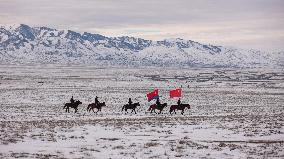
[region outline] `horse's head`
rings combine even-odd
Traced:
[[[103,102],[102,101],[101,106],[106,106],[105,102]]]
[[[185,106],[189,109],[190,109],[190,105],[189,104],[185,104]]]
[[[140,106],[140,103],[138,102],[134,104],[137,106]]]
[[[78,100],[74,103],[81,104],[82,104],[82,102]]]
[[[167,107],[167,103],[162,104],[165,106],[163,107]]]

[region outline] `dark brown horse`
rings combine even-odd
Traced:
[[[134,110],[138,107],[136,106],[140,106],[140,103],[139,102],[135,103],[131,104],[132,105],[127,104],[122,107],[122,111],[125,110],[127,114],[127,110],[129,109],[132,109],[131,113],[134,111],[136,115],[136,110]]]
[[[92,103],[88,105],[87,110],[89,112],[92,110],[95,114],[96,113],[100,111],[101,111],[102,107],[107,105],[104,103],[106,102],[101,102],[103,103],[99,103],[95,104],[97,103]],[[95,113],[94,109],[95,107],[97,110]]]
[[[157,114],[155,110],[157,109],[160,110],[159,115],[161,113],[163,109],[167,106],[167,103],[164,103],[159,105],[155,104],[151,105],[148,110],[149,112],[150,110],[152,114],[153,111]]]
[[[82,102],[78,100],[78,101],[73,102],[75,103],[66,103],[63,108],[64,110],[65,108],[67,113],[68,112],[69,114],[69,109],[70,107],[75,109],[75,114],[78,110],[78,107],[81,103],[82,105]]]
[[[181,113],[183,116],[184,112],[185,107],[186,108],[190,109],[190,105],[188,104],[181,104],[179,105],[172,105],[170,108],[170,115],[173,111],[176,115],[176,111],[174,110],[181,110]]]

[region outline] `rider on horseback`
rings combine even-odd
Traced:
[[[181,105],[181,101],[179,97],[177,104],[178,104],[179,107]]]
[[[136,110],[134,110],[138,107],[136,106],[140,106],[140,103],[139,102],[135,103],[132,102],[131,98],[129,98],[128,104],[126,104],[122,107],[122,111],[128,112],[127,111],[128,109],[132,109],[131,114],[133,111],[136,115]]]
[[[157,106],[160,106],[161,104],[159,100],[159,98],[157,98],[156,103]]]
[[[98,97],[96,95],[95,100],[95,105],[97,105],[101,102],[98,101]]]
[[[74,103],[73,95],[70,100],[71,103]]]
[[[130,97],[129,100],[128,104],[131,105],[132,105],[133,102],[132,101]]]

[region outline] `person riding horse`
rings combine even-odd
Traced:
[[[78,110],[78,107],[81,103],[82,105],[82,102],[78,100],[76,101],[75,102],[72,95],[72,98],[70,100],[71,103],[65,103],[64,107],[62,108],[66,110],[66,112],[70,113],[69,112],[69,108],[74,108],[75,110],[75,114]]]
[[[73,95],[70,100],[71,103],[73,104],[75,102],[73,98]]]
[[[127,111],[128,109],[132,109],[131,114],[133,111],[136,115],[136,110],[134,110],[138,107],[136,106],[140,106],[140,103],[139,102],[135,103],[132,102],[131,98],[129,98],[128,104],[127,104],[122,107],[122,111],[128,112]]]
[[[160,106],[161,104],[159,100],[159,98],[157,98],[156,103],[157,106]]]
[[[131,106],[133,102],[132,101],[130,97],[129,99],[129,103],[128,101],[129,106]]]
[[[160,110],[159,115],[161,113],[163,109],[167,106],[167,103],[160,104],[162,103],[160,102],[159,98],[156,98],[156,103],[151,105],[150,106],[148,110],[149,112],[150,110],[152,114],[153,110],[156,114],[155,109],[156,109]]]
[[[98,97],[96,95],[95,100],[95,105],[97,105],[101,102],[98,101]]]
[[[176,113],[175,109],[176,110],[181,110],[181,114],[184,114],[184,109],[186,108],[190,109],[190,105],[188,104],[182,104],[180,98],[179,99],[177,103],[179,105],[172,105],[170,108],[170,114],[172,114],[172,112]]]
[[[178,104],[179,107],[181,105],[181,101],[179,97],[177,104]]]

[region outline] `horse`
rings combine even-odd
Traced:
[[[69,107],[76,109],[75,110],[75,114],[78,110],[78,107],[81,103],[82,105],[82,102],[78,100],[73,103],[66,103],[63,108],[64,109],[66,109],[66,112],[70,113],[69,112]]]
[[[161,114],[162,110],[166,107],[167,107],[167,103],[164,103],[159,105],[155,104],[151,105],[148,110],[149,112],[150,110],[152,114],[153,111],[157,114],[155,111],[155,109],[156,109],[160,110],[159,114]]]
[[[122,111],[125,110],[127,112],[128,109],[132,109],[131,113],[134,111],[136,115],[136,110],[134,110],[138,107],[136,106],[140,106],[140,103],[138,102],[136,103],[130,104],[132,105],[127,104],[122,107]]]
[[[181,114],[183,115],[185,107],[186,108],[190,109],[190,105],[188,104],[181,104],[179,105],[172,105],[170,108],[170,115],[173,111],[176,115],[176,111],[174,110],[181,110]]]
[[[103,103],[99,103],[95,104],[97,103],[92,103],[88,105],[87,110],[89,113],[92,109],[95,114],[96,113],[102,110],[100,109],[104,106],[106,106],[105,102],[101,102]],[[95,108],[97,108],[97,111],[95,112],[94,109]]]

